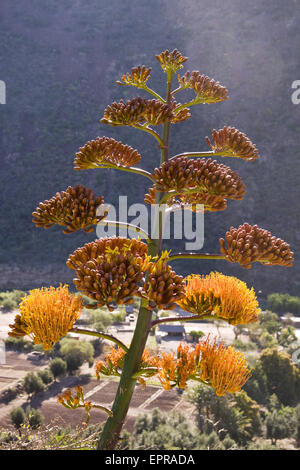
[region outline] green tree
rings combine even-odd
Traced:
[[[276,334],[280,331],[281,325],[280,320],[277,314],[272,312],[273,311],[267,311],[265,312],[260,314],[259,317],[259,321],[261,328],[271,334]]]
[[[294,411],[295,411],[295,422],[296,420],[295,429],[295,436],[298,446],[300,443],[300,404],[298,405],[297,405]]]
[[[32,429],[36,429],[40,427],[43,424],[44,420],[44,416],[40,410],[32,408],[29,405],[26,409],[26,417],[29,425]]]
[[[257,368],[261,368],[263,374],[266,378],[266,387],[268,392],[267,395],[276,394],[283,405],[294,405],[298,402],[300,394],[300,372],[291,360],[290,356],[284,352],[282,352],[275,348],[267,349],[261,353],[258,363]]]
[[[88,314],[89,322],[95,330],[101,332],[105,332],[110,325],[112,325],[112,324],[114,320],[114,316],[113,316],[106,311],[100,308],[92,310],[88,310],[86,311]]]
[[[47,385],[51,383],[53,381],[54,377],[50,369],[46,368],[48,369],[43,369],[39,371],[38,372],[37,374],[41,379],[45,385]]]
[[[23,387],[27,394],[30,395],[43,391],[44,391],[45,387],[45,386],[42,380],[39,376],[32,372],[30,372],[24,377],[23,382]]]
[[[268,295],[267,300],[267,304],[270,309],[278,313],[292,313],[295,315],[300,315],[300,297],[292,296],[288,294],[273,293],[273,294]]]
[[[69,373],[75,372],[86,360],[89,364],[93,364],[94,349],[91,343],[86,341],[80,341],[73,339],[64,338],[61,343],[60,354],[62,358],[66,361],[67,365],[67,369]]]
[[[182,413],[174,412],[168,414],[164,413],[157,409],[154,409],[151,415],[144,414],[137,417],[135,424],[134,431],[129,444],[132,449],[174,450],[195,449],[199,449],[200,440],[200,436],[190,420],[185,417]],[[215,441],[220,444],[217,435]],[[216,444],[211,442],[213,449]]]
[[[24,411],[22,407],[15,407],[10,413],[10,417],[13,425],[14,425],[16,429],[19,429],[24,423],[26,419],[26,416]]]
[[[214,431],[218,432],[218,434],[222,439],[228,434],[230,438],[234,440],[239,445],[245,445],[256,433],[260,434],[260,420],[258,414],[258,410],[257,403],[250,399],[246,393],[236,397],[218,397],[211,389],[204,385],[200,385],[194,389],[190,395],[191,402],[196,405],[198,428],[201,434],[208,434]]]
[[[193,341],[197,341],[204,336],[204,333],[202,331],[198,331],[192,330],[194,331],[190,331],[190,333],[189,333]]]
[[[54,379],[56,379],[65,375],[67,371],[67,366],[66,362],[62,359],[57,357],[58,358],[55,358],[50,362],[49,367],[50,370],[53,375]]]
[[[282,329],[280,333],[278,341],[279,345],[284,346],[282,347],[287,347],[292,343],[297,340],[297,337],[295,333],[295,328],[294,328],[291,326],[287,326],[287,327]]]
[[[281,410],[274,410],[267,414],[266,421],[265,420],[266,428],[266,437],[270,439],[272,444],[276,445],[277,440],[289,437],[294,434],[295,430],[295,421],[294,410],[289,407],[281,407]]]

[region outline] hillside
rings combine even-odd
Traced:
[[[247,133],[260,150],[261,159],[257,162],[221,160],[240,173],[248,189],[244,201],[230,201],[226,212],[210,213],[205,216],[205,251],[218,251],[218,240],[231,225],[237,226],[246,221],[257,224],[289,242],[296,253],[294,268],[265,267],[256,265],[249,272],[227,262],[176,262],[173,267],[182,273],[191,271],[206,273],[213,269],[238,276],[261,291],[261,298],[274,291],[299,295],[300,266],[296,258],[300,237],[299,221],[300,210],[299,117],[300,107],[291,102],[291,83],[299,77],[300,8],[298,0],[275,0],[233,1],[211,0],[160,1],[116,0],[50,0],[43,2],[36,0],[2,0],[0,23],[0,79],[6,82],[8,104],[0,106],[0,290],[14,288],[25,289],[62,282],[71,282],[72,274],[64,264],[68,254],[81,245],[96,238],[93,234],[63,235],[59,229],[37,230],[31,222],[31,214],[39,202],[79,182],[104,195],[106,202],[116,204],[118,195],[128,194],[128,203],[141,202],[149,184],[133,174],[120,174],[112,170],[74,172],[72,164],[75,152],[89,139],[105,135],[116,138],[138,149],[142,154],[142,165],[149,170],[158,164],[152,137],[127,128],[112,128],[98,123],[105,107],[114,100],[134,96],[134,90],[113,84],[133,66],[143,64],[153,67],[151,85],[162,91],[163,76],[153,56],[165,49],[177,48],[190,58],[187,69],[196,69],[219,81],[229,89],[230,99],[224,103],[194,107],[191,120],[172,128],[172,153],[207,149],[204,139],[211,131],[227,125],[234,126]],[[172,245],[178,251],[183,245],[177,242]]]

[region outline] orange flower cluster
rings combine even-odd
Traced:
[[[78,296],[70,294],[67,286],[61,286],[55,289],[54,287],[37,289],[31,290],[30,293],[23,298],[20,305],[20,315],[16,315],[14,325],[9,325],[13,330],[7,334],[13,337],[18,337],[28,335],[32,338],[35,344],[42,344],[44,350],[48,350],[52,348],[54,344],[66,335],[80,316],[83,305],[81,298]]]
[[[101,373],[102,374],[107,376],[114,375],[120,376],[119,370],[123,368],[124,360],[126,353],[122,348],[118,347],[112,349],[110,353],[107,353],[105,357],[105,361],[100,360],[96,362],[95,367],[96,376],[99,381]],[[143,353],[141,361],[140,368],[154,367],[157,363],[157,357],[155,356],[151,357],[150,352],[146,349]]]
[[[174,353],[164,353],[158,365],[158,377],[164,388],[168,390],[177,385],[181,388],[185,388],[189,379],[199,380],[211,386],[215,389],[218,396],[223,396],[226,392],[233,393],[239,391],[249,378],[251,374],[247,363],[243,354],[237,351],[232,347],[226,347],[223,341],[218,344],[216,339],[211,342],[209,336],[205,340],[200,340],[193,350],[188,345],[180,344],[177,350],[177,358],[174,358]]]
[[[196,275],[191,275],[186,278],[186,283],[185,296],[178,303],[183,309],[200,316],[210,315],[225,320],[234,325],[239,324],[247,324],[257,321],[260,310],[253,288],[248,289],[246,283],[234,277],[225,275],[218,273],[212,273],[206,276]]]
[[[82,387],[79,385],[75,387],[75,394],[73,397],[71,389],[67,389],[60,395],[59,395],[57,399],[59,403],[60,403],[66,408],[71,409],[84,408],[87,414],[87,419],[85,423],[83,424],[87,425],[90,419],[90,411],[93,406],[93,404],[89,401],[85,401]]]
[[[216,396],[223,396],[226,392],[233,393],[238,392],[251,376],[251,372],[248,367],[248,364],[243,353],[236,351],[232,346],[226,347],[224,341],[218,343],[216,339],[212,342],[208,336],[205,340],[201,339],[195,349],[196,357],[200,357],[199,372],[199,379],[216,389]]]
[[[144,288],[145,296],[150,300],[148,309],[152,309],[156,307],[162,309],[171,309],[176,307],[175,302],[178,302],[183,296],[185,287],[183,277],[178,275],[167,265],[168,257],[168,253],[164,252],[160,258],[155,259],[148,264],[148,277],[147,282],[144,283]]]
[[[127,145],[121,143],[112,138],[104,137],[99,137],[95,140],[89,141],[82,147],[76,155],[74,162],[74,168],[77,170],[83,170],[87,169],[124,166],[127,167],[133,166],[139,163],[141,156],[138,151]]]
[[[218,154],[224,157],[238,157],[250,161],[257,159],[259,157],[257,148],[245,134],[235,128],[226,126],[218,131],[214,129],[212,133],[212,138],[213,142],[212,144],[207,136],[206,140],[208,144],[216,154]]]
[[[291,250],[290,245],[281,239],[271,235],[269,231],[260,228],[256,225],[252,226],[246,223],[236,228],[231,227],[225,236],[225,241],[222,237],[219,241],[221,253],[225,255],[228,262],[237,262],[246,268],[251,268],[251,263],[257,261],[265,265],[277,265],[289,267],[293,265],[294,258],[294,254]]]
[[[150,377],[157,376],[162,385],[165,390],[169,390],[174,387],[185,388],[188,380],[199,380],[215,388],[217,396],[223,395],[227,392],[232,393],[239,391],[249,378],[251,374],[247,363],[243,354],[237,351],[232,347],[226,347],[224,342],[218,343],[216,337],[212,342],[209,336],[205,339],[201,339],[195,347],[191,348],[187,345],[182,343],[178,346],[176,357],[174,353],[164,353],[160,356],[151,356],[149,351],[145,350],[143,354],[137,377],[141,384],[145,385],[144,377]],[[120,375],[119,369],[123,368],[125,353],[123,349],[119,348],[106,355],[105,361],[98,361],[95,367],[97,378],[100,379],[100,374],[109,375]]]
[[[197,71],[193,71],[192,73],[186,72],[182,77],[178,76],[179,85],[181,90],[189,88],[194,90],[196,97],[193,104],[200,103],[213,103],[226,100],[228,99],[228,92],[227,88],[223,86],[218,82],[204,75],[202,75]]]
[[[197,370],[197,363],[194,349],[191,351],[188,345],[181,343],[177,349],[177,359],[174,358],[174,353],[163,353],[158,363],[158,372],[157,376],[165,390],[169,390],[176,385],[183,390],[186,386],[188,380],[194,376]]]
[[[117,84],[122,85],[128,85],[135,86],[139,88],[143,87],[150,77],[150,75],[152,68],[147,68],[147,67],[143,65],[144,66],[139,66],[131,68],[131,73],[127,73],[122,76],[121,81],[116,81]]]
[[[156,58],[159,62],[164,72],[173,74],[174,73],[184,67],[183,66],[182,64],[188,60],[188,58],[183,56],[182,55],[177,49],[175,49],[171,52],[168,50],[163,51],[161,54],[155,56]]]
[[[82,229],[86,232],[90,232],[94,230],[93,226],[106,216],[106,212],[101,216],[97,215],[97,207],[104,204],[104,199],[101,195],[95,199],[93,191],[82,185],[77,185],[73,187],[69,186],[66,191],[57,194],[50,199],[40,203],[33,214],[33,221],[37,227],[49,228],[56,224],[67,227],[63,232],[66,234]]]
[[[204,204],[207,210],[224,210],[226,207],[226,198],[239,200],[244,198],[245,190],[245,186],[238,174],[223,164],[218,164],[215,160],[207,159],[199,159],[193,160],[182,157],[178,157],[163,163],[160,168],[155,169],[153,175],[155,183],[146,196],[145,201],[150,203],[154,200],[155,190],[166,192],[172,191],[177,193],[175,199],[170,199],[169,204],[173,205],[178,200],[183,204],[191,203],[194,204]],[[173,198],[172,192],[169,198]]]
[[[102,123],[114,126],[126,125],[133,126],[146,123],[150,125],[159,125],[172,120],[173,116],[172,107],[155,99],[149,100],[138,97],[125,102],[122,100],[113,103],[105,109],[104,116],[101,120]]]

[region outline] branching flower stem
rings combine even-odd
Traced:
[[[173,261],[177,259],[202,259],[204,260],[209,259],[220,260],[224,260],[226,259],[225,255],[221,254],[198,253],[196,253],[190,252],[192,253],[175,253],[172,255],[170,255],[168,261]]]
[[[150,88],[146,85],[145,84],[142,86],[138,88],[140,88],[146,91],[151,94],[157,99],[163,103],[166,103],[166,100],[162,98],[159,94]]]
[[[154,182],[154,180],[150,172],[147,171],[143,169],[133,167],[129,167],[112,165],[106,164],[108,165],[101,165],[101,168],[115,169],[118,170],[125,171],[137,174],[143,176],[147,177],[149,179],[153,182]]]
[[[216,153],[213,151],[207,151],[203,152],[187,152],[175,155],[170,160],[177,158],[182,158],[180,157],[189,158],[204,157],[208,157],[221,156],[221,154]]]
[[[210,315],[189,315],[187,316],[166,317],[165,317],[157,319],[152,321],[151,326],[152,327],[162,323],[177,322],[195,321],[195,320],[199,321],[200,320],[210,320],[215,319],[215,317]]]
[[[98,224],[103,225],[113,226],[119,228],[119,227],[123,228],[122,227],[140,234],[145,238],[147,243],[150,244],[151,240],[149,234],[141,228],[135,225],[125,222],[118,221],[108,220],[104,218],[98,222]]]
[[[99,337],[100,338],[106,339],[113,342],[123,349],[126,353],[128,351],[128,347],[117,338],[111,335],[104,333],[83,329],[77,327],[73,327],[73,328],[69,330],[69,332],[86,335]]]
[[[154,136],[157,141],[158,141],[160,149],[161,147],[162,149],[165,145],[164,142],[156,131],[155,131],[150,127],[147,125],[140,125],[136,124],[138,125],[132,125],[131,127],[144,131]]]

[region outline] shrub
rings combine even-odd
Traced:
[[[189,333],[193,341],[197,341],[204,336],[204,333],[201,331],[194,331],[194,330]]]
[[[74,339],[64,338],[61,342],[60,354],[62,358],[66,361],[67,365],[67,369],[69,373],[73,373],[75,371],[86,361],[88,361],[90,365],[93,361],[94,353],[93,345],[89,342],[83,341],[79,341]]]
[[[37,429],[38,428],[42,425],[44,421],[44,417],[41,411],[37,409],[34,409],[29,406],[26,409],[26,417],[28,421],[29,426],[33,429]]]
[[[24,389],[28,395],[31,395],[45,390],[45,386],[41,378],[34,373],[30,372],[24,377],[23,381],[23,385]]]
[[[63,359],[59,358],[55,358],[50,362],[49,367],[50,370],[53,375],[54,379],[56,379],[65,375],[67,371],[67,365],[65,361]]]
[[[169,413],[164,413],[157,409],[154,409],[151,415],[144,414],[137,417],[135,424],[134,431],[130,440],[129,446],[131,449],[178,450],[188,449],[190,450],[199,448],[200,437],[195,428],[191,424],[190,420],[186,418],[183,414],[177,412]]]
[[[53,374],[50,369],[42,369],[44,370],[40,370],[37,374],[41,379],[45,385],[46,385],[52,382],[54,378]]]
[[[14,425],[16,429],[19,429],[25,421],[26,417],[25,413],[22,407],[15,407],[10,413],[10,417],[13,425]]]
[[[24,296],[25,292],[18,290],[12,290],[14,291],[1,292],[0,295],[0,305],[2,309],[4,312],[8,312],[18,308],[19,304],[21,300]]]
[[[19,338],[9,337],[5,339],[5,346],[7,350],[13,350],[19,352],[20,352],[24,351],[29,352],[33,349],[33,345],[32,341],[28,341],[28,340],[21,337]]]
[[[3,312],[9,312],[15,309],[16,307],[16,305],[14,301],[10,298],[5,298],[7,299],[3,300],[1,307],[2,307]]]
[[[270,439],[272,444],[276,445],[277,440],[289,437],[294,434],[296,425],[295,420],[294,410],[289,407],[281,407],[280,411],[274,410],[267,415],[265,423],[266,425],[266,437]]]
[[[245,342],[239,339],[236,339],[232,344],[235,348],[241,351],[247,351],[256,350],[257,347],[255,343],[251,341]]]

